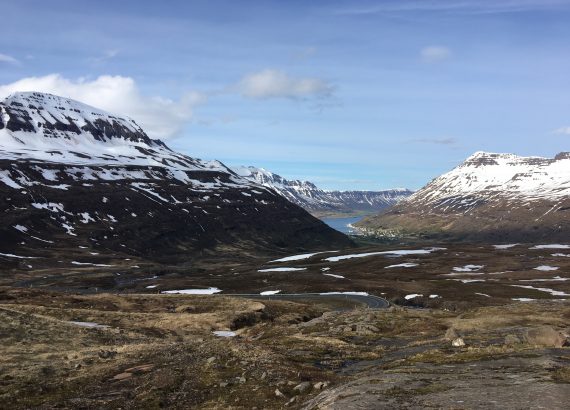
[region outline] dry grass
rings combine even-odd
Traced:
[[[558,327],[568,322],[569,307],[558,303],[548,303],[478,308],[459,314],[435,310],[410,310],[399,308],[380,311],[362,309],[340,312],[330,311],[322,315],[331,306],[289,302],[264,302],[219,296],[147,295],[74,295],[6,288],[0,290],[0,407],[21,408],[43,407],[92,408],[112,408],[134,406],[138,408],[281,408],[291,397],[300,397],[288,407],[299,408],[302,402],[318,393],[312,390],[301,395],[293,388],[304,380],[313,383],[326,381],[336,385],[348,380],[368,363],[392,372],[404,371],[408,373],[415,362],[436,364],[478,362],[500,357],[520,357],[547,354],[525,345],[505,347],[502,342],[504,336],[528,326],[552,325]],[[470,347],[454,351],[442,337],[450,325],[463,334]],[[549,376],[558,383],[568,383],[567,366],[557,366]],[[234,329],[239,337],[226,339],[213,336],[211,330]],[[435,383],[413,392],[420,395],[444,390]],[[73,325],[70,321],[94,322],[108,327],[90,328]],[[275,388],[286,395],[288,400],[275,396]],[[143,365],[142,370],[131,369]]]

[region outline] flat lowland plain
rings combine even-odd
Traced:
[[[225,256],[222,249],[218,255],[176,265],[160,264],[135,255],[107,253],[99,249],[72,249],[52,257],[13,260],[12,268],[4,268],[0,273],[0,285],[81,293],[119,292],[124,293],[156,293],[173,290],[218,288],[222,294],[257,294],[267,291],[280,291],[284,293],[344,292],[359,291],[381,296],[400,305],[439,308],[451,310],[531,300],[567,300],[570,296],[570,248],[563,244],[512,244],[498,248],[492,244],[449,244],[373,246],[323,252],[312,255],[283,255],[275,257],[248,255],[239,258]]]
[[[367,247],[273,261],[279,258],[255,257],[240,261],[219,259],[187,266],[162,266],[144,260],[106,255],[72,255],[75,261],[109,266],[72,265],[62,257],[50,266],[47,259],[40,270],[27,269],[22,263],[3,274],[0,292],[0,408],[201,408],[222,409],[281,408],[451,408],[565,408],[570,394],[569,302],[570,250],[561,247],[546,247],[526,244],[496,249],[494,245],[441,245],[414,247]],[[257,293],[270,290],[292,293],[343,291],[363,291],[385,297],[393,303],[392,308],[375,310],[336,299],[263,300],[223,295],[229,293]],[[223,292],[215,295],[185,295],[157,294],[163,290],[207,288],[217,287]],[[213,331],[226,331],[232,337],[219,337]]]

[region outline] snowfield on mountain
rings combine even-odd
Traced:
[[[477,152],[456,168],[436,178],[414,194],[395,206],[375,216],[368,217],[356,224],[357,228],[369,234],[396,237],[403,236],[463,240],[490,240],[507,244],[503,248],[517,241],[524,242],[546,240],[570,240],[570,152],[561,152],[553,158],[531,157],[520,157],[515,155]]]

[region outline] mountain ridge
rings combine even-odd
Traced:
[[[230,168],[237,174],[274,190],[287,199],[314,214],[362,212],[369,213],[384,209],[393,205],[412,194],[412,191],[402,188],[378,191],[345,191],[323,190],[310,181],[296,180],[289,180],[268,170],[251,166],[242,166]]]

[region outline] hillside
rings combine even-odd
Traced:
[[[561,153],[553,158],[521,157],[515,155],[477,152],[453,170],[435,179],[406,200],[379,215],[369,217],[357,224],[359,228],[367,232],[391,236],[405,236],[409,235],[434,238],[477,239],[487,239],[499,241],[570,240],[570,152]]]
[[[30,92],[13,94],[0,103],[0,258],[4,267],[30,269],[70,258],[79,264],[91,265],[96,254],[134,255],[155,260],[188,260],[206,255],[237,252],[273,253],[286,250],[350,245],[350,241],[301,209],[263,186],[238,176],[218,161],[205,161],[174,152],[159,140],[153,140],[131,119],[111,114],[72,100],[47,94]]]

